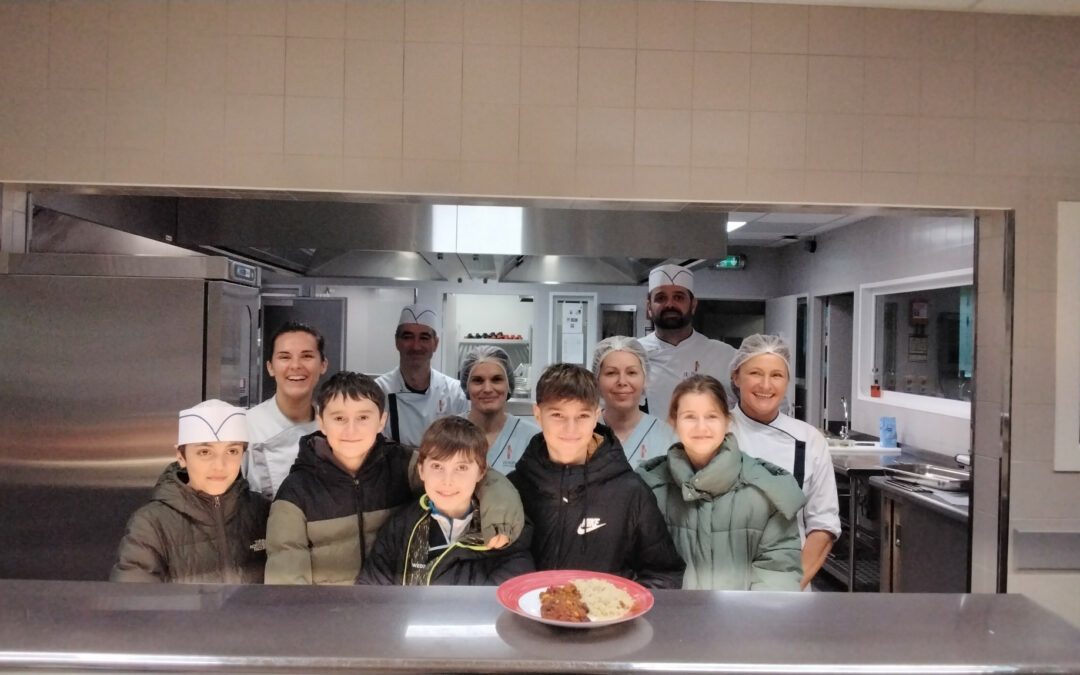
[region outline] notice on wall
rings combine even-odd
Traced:
[[[584,303],[562,303],[562,332],[564,335],[574,333],[579,334],[583,334],[583,323]]]
[[[584,337],[583,333],[563,333],[562,337],[561,352],[561,362],[584,365]]]

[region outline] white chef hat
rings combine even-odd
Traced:
[[[418,304],[413,304],[403,308],[399,318],[398,325],[407,324],[419,324],[427,326],[437,331],[438,329],[438,315],[434,308],[426,305]]]
[[[237,442],[248,442],[246,418],[246,410],[216,399],[212,399],[198,404],[192,408],[180,411],[179,418],[178,446],[190,444],[222,441]]]
[[[680,286],[693,293],[693,272],[687,268],[678,265],[668,264],[652,269],[649,275],[649,291],[650,293],[658,287],[668,285],[675,285]]]

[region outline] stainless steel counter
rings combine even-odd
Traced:
[[[901,460],[902,455],[900,450],[864,451],[846,451],[836,448],[830,448],[830,455],[835,472],[845,475],[853,471],[866,471],[880,473],[883,467]]]
[[[926,508],[955,520],[966,523],[969,517],[970,505],[970,496],[964,493],[950,492],[929,488],[921,488],[917,491],[896,486],[883,476],[876,476],[869,479],[872,485],[889,494],[892,499],[915,504]]]
[[[595,630],[569,630],[546,627],[502,610],[492,588],[286,587],[241,587],[125,585],[90,582],[0,581],[0,670],[62,669],[66,671],[227,671],[564,672],[813,672],[966,673],[1021,672],[1080,672],[1080,631],[1021,596],[709,592],[667,591],[658,593],[652,612],[627,624]]]

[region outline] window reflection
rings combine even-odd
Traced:
[[[875,315],[875,374],[884,390],[970,402],[973,365],[973,286],[965,285],[876,296]]]

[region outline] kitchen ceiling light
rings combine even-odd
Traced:
[[[728,221],[727,224],[726,231],[729,233],[733,232],[747,224],[746,221]]]

